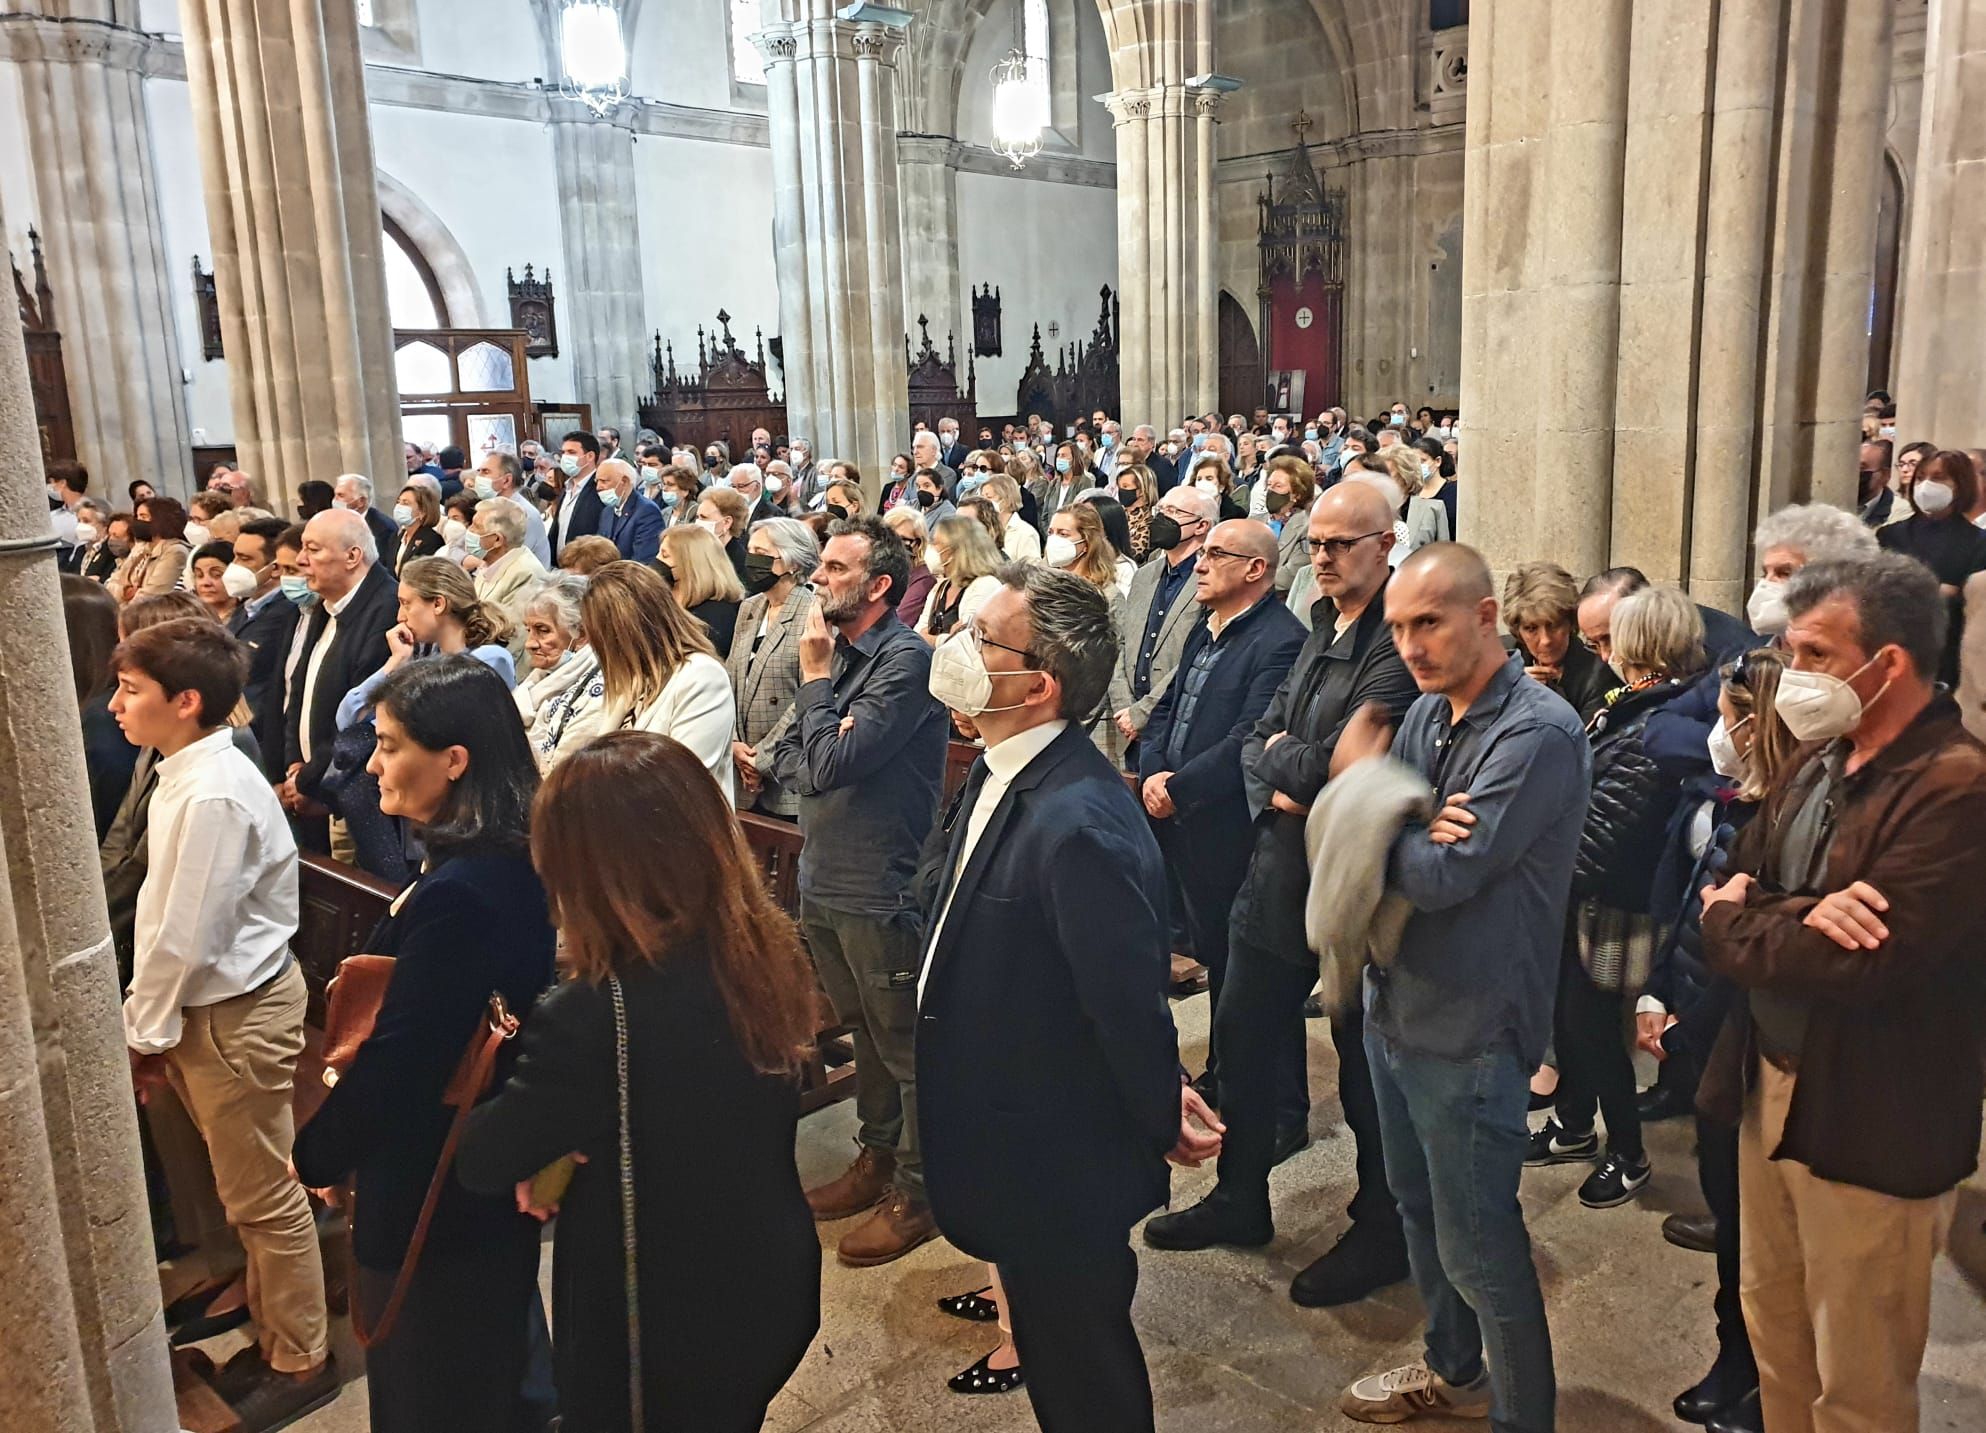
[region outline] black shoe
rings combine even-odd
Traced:
[[[1721,1411],[1706,1423],[1707,1433],[1764,1433],[1759,1391],[1755,1388],[1737,1402]]]
[[[1404,1281],[1410,1275],[1404,1237],[1397,1226],[1382,1228],[1369,1221],[1355,1221],[1340,1237],[1332,1249],[1294,1276],[1289,1291],[1291,1301],[1306,1308],[1331,1307],[1356,1302],[1383,1288]]]
[[[1575,1135],[1567,1133],[1554,1117],[1532,1134],[1530,1147],[1525,1160],[1526,1167],[1537,1167],[1565,1163],[1590,1162],[1600,1154],[1598,1135],[1590,1129],[1583,1134]]]
[[[1302,1008],[1303,1015],[1306,1020],[1323,1019],[1326,1014],[1323,1008],[1320,996],[1314,993],[1305,999]]]
[[[1271,1219],[1250,1220],[1219,1199],[1217,1191],[1198,1204],[1183,1210],[1157,1216],[1146,1222],[1144,1241],[1153,1248],[1180,1251],[1200,1250],[1217,1245],[1259,1247],[1270,1242],[1275,1233]]]
[[[1590,1208],[1609,1208],[1623,1204],[1634,1198],[1648,1182],[1653,1168],[1645,1155],[1633,1162],[1618,1154],[1610,1152],[1596,1170],[1582,1184],[1578,1192],[1581,1203]]]
[[[1708,1373],[1697,1383],[1676,1397],[1672,1405],[1676,1416],[1685,1422],[1704,1424],[1736,1407],[1747,1398],[1757,1399],[1758,1373],[1755,1362],[1747,1355],[1729,1356],[1729,1350],[1721,1350]]]
[[[998,1307],[991,1299],[983,1297],[991,1291],[989,1286],[976,1291],[940,1299],[935,1302],[940,1311],[950,1316],[975,1323],[993,1323],[998,1321]]]
[[[1006,1394],[1024,1385],[1023,1369],[1020,1365],[1007,1369],[996,1370],[988,1367],[993,1354],[989,1354],[974,1365],[949,1379],[947,1385],[951,1392],[968,1395]]]
[[[235,1308],[219,1314],[203,1314],[185,1319],[172,1329],[169,1340],[171,1346],[177,1347],[211,1338],[245,1324],[249,1320],[250,1312],[245,1302]]]
[[[228,1401],[240,1421],[242,1433],[273,1433],[334,1400],[340,1388],[334,1361],[328,1356],[316,1374],[301,1379],[271,1370],[231,1396]]]
[[[234,1284],[233,1278],[203,1283],[164,1306],[163,1315],[167,1328],[175,1328],[193,1319],[203,1316],[212,1304]]]
[[[1717,1221],[1713,1215],[1688,1215],[1673,1212],[1664,1219],[1661,1232],[1666,1241],[1679,1248],[1702,1253],[1714,1253],[1716,1248]]]
[[[1307,1120],[1301,1121],[1292,1120],[1278,1125],[1272,1150],[1272,1166],[1279,1165],[1310,1145],[1311,1138]]]
[[[1642,1122],[1655,1122],[1692,1115],[1694,1111],[1693,1102],[1685,1093],[1670,1085],[1659,1083],[1637,1096],[1637,1108]]]

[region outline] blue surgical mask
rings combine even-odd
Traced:
[[[477,475],[473,485],[477,497],[482,500],[493,500],[497,495],[493,482],[485,476]]]
[[[610,488],[599,492],[599,496],[603,509],[610,513],[617,509],[621,500],[620,494],[615,490]]]
[[[393,517],[397,527],[404,528],[412,526],[416,517],[416,510],[409,504],[402,503],[396,505],[393,511]]]
[[[1058,458],[1055,465],[1058,475],[1067,475],[1071,470],[1071,460],[1067,458]]]
[[[300,575],[285,575],[280,578],[279,586],[284,597],[299,608],[307,607],[317,601],[317,594],[310,589],[306,578]]]
[[[480,559],[485,556],[485,550],[480,536],[472,529],[465,532],[462,539],[463,549],[466,555]]]
[[[1319,436],[1318,430],[1314,427],[1307,427],[1304,431],[1304,439],[1307,441],[1316,441]]]
[[[1101,446],[1107,450],[1115,447],[1116,443],[1116,436],[1106,430],[1101,436]]]
[[[659,500],[664,509],[673,510],[679,505],[681,494],[676,490],[672,488],[663,490],[659,495]]]
[[[568,477],[576,476],[580,470],[580,460],[577,455],[569,454],[562,454],[558,461],[559,468]]]

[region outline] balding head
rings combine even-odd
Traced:
[[[369,568],[377,561],[377,545],[367,524],[358,512],[334,508],[313,516],[305,526],[299,564],[310,588],[324,603],[335,603],[350,593],[364,578]]]
[[[1390,554],[1396,543],[1393,514],[1385,494],[1369,483],[1342,482],[1325,491],[1315,502],[1307,522],[1311,561],[1320,593],[1331,598],[1343,616],[1361,614],[1388,579]]]
[[[1403,562],[1386,588],[1386,613],[1397,651],[1423,692],[1448,695],[1455,718],[1459,720],[1506,659],[1497,626],[1498,607],[1488,566],[1476,551],[1457,543],[1436,543],[1418,550]]]
[[[1279,554],[1276,537],[1265,524],[1249,519],[1236,519],[1214,526],[1199,554],[1195,576],[1197,601],[1222,623],[1248,609],[1273,588]]]

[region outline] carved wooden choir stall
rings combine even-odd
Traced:
[[[752,429],[762,427],[775,436],[787,432],[784,396],[771,394],[766,365],[766,344],[762,330],[755,330],[755,357],[748,358],[732,336],[729,312],[718,311],[719,332],[708,335],[700,325],[697,332],[697,367],[694,375],[677,370],[672,345],[657,332],[651,362],[653,392],[640,406],[640,422],[672,442],[697,448],[714,441],[724,441],[734,457],[748,451]]]

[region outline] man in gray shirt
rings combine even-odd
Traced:
[[[1445,542],[1424,547],[1403,562],[1386,590],[1386,614],[1396,647],[1422,693],[1402,722],[1390,755],[1429,781],[1439,810],[1432,824],[1408,823],[1391,847],[1387,882],[1415,907],[1393,962],[1367,971],[1365,1043],[1379,1111],[1389,1186],[1400,1207],[1412,1274],[1428,1313],[1425,1361],[1359,1380],[1343,1396],[1342,1411],[1359,1421],[1393,1423],[1425,1415],[1483,1417],[1508,1433],[1547,1433],[1554,1427],[1555,1389],[1549,1333],[1517,1194],[1527,1143],[1528,1078],[1544,1055],[1574,860],[1589,796],[1589,748],[1575,712],[1502,650],[1490,570],[1472,549]],[[1353,718],[1338,742],[1333,772],[1388,751],[1385,716],[1368,708]]]

